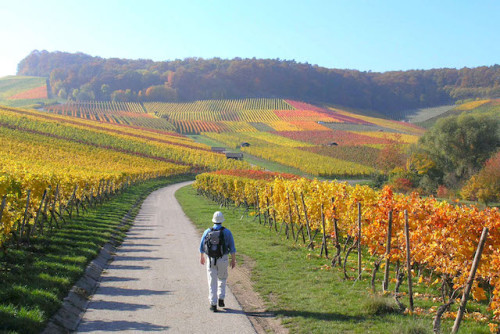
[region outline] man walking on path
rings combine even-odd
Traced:
[[[201,238],[200,249],[200,262],[202,266],[206,263],[209,291],[209,296],[210,308],[213,312],[217,312],[217,303],[220,308],[225,306],[224,302],[227,278],[228,276],[228,254],[231,254],[231,268],[234,268],[236,264],[235,253],[236,251],[232,234],[229,229],[221,226],[224,219],[222,212],[218,211],[214,213],[212,221],[214,226],[206,230]],[[209,258],[207,262],[205,255]]]

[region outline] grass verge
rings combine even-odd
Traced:
[[[248,256],[256,262],[252,275],[256,290],[265,300],[269,311],[279,316],[292,333],[432,333],[432,324],[434,313],[419,316],[402,314],[395,311],[392,298],[380,300],[381,296],[371,300],[370,276],[367,272],[363,273],[361,280],[344,280],[342,269],[328,267],[330,261],[318,256],[319,250],[313,251],[307,250],[300,244],[295,245],[294,242],[260,224],[252,217],[247,216],[243,210],[232,208],[221,208],[216,203],[197,195],[194,189],[189,186],[181,189],[175,194],[186,214],[201,231],[211,225],[210,221],[214,211],[222,210],[226,219],[224,225],[233,232],[238,253]],[[428,310],[432,305],[439,305],[439,301],[433,302],[432,296],[439,297],[435,286],[422,284],[414,287],[414,291],[425,297],[415,299],[415,306]],[[489,333],[487,323],[467,320],[462,323],[461,333]],[[349,273],[352,278],[356,271],[356,254],[348,262]],[[442,332],[449,332],[453,323],[453,319],[443,319]],[[373,259],[364,254],[363,267],[371,271]],[[467,309],[474,311],[480,308],[484,312],[486,307],[469,304]],[[380,290],[383,273],[379,271],[376,287]],[[238,264],[244,258],[237,255]],[[388,289],[394,289],[394,281]],[[407,300],[403,297],[402,301],[407,304]],[[401,292],[407,291],[402,287]]]
[[[140,207],[136,207],[127,223],[117,230],[118,226],[123,218],[136,203],[143,200],[155,189],[174,183],[192,179],[192,176],[178,176],[169,178],[148,181],[131,187],[95,209],[91,209],[83,215],[74,218],[59,229],[33,239],[30,246],[22,246],[17,248],[13,245],[7,245],[7,251],[0,254],[0,333],[38,333],[44,328],[48,320],[60,307],[63,299],[74,284],[82,275],[89,262],[97,256],[102,246],[112,238],[122,241]]]

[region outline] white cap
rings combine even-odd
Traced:
[[[212,222],[217,223],[215,224],[219,224],[221,223],[225,220],[222,212],[218,211],[216,211],[213,216]]]

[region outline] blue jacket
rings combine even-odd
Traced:
[[[224,229],[222,233],[223,233],[225,246],[224,249],[226,250],[224,254],[235,253],[236,251],[233,236],[229,229],[225,228]],[[204,241],[205,237],[210,230],[210,228],[206,230],[205,231],[201,239],[200,246],[200,253],[204,253]],[[220,224],[214,224],[213,228],[216,230],[220,230],[223,226]]]

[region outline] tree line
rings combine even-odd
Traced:
[[[65,98],[79,100],[150,101],[189,101],[207,99],[230,99],[260,97],[286,98],[317,103],[329,103],[355,108],[374,110],[394,118],[400,117],[403,110],[447,104],[462,99],[500,96],[500,65],[458,69],[446,68],[426,70],[394,71],[381,73],[327,68],[291,60],[269,59],[252,59],[191,58],[169,61],[135,60],[112,58],[106,59],[81,53],[52,52],[35,50],[19,63],[17,74],[48,77],[52,94]]]

